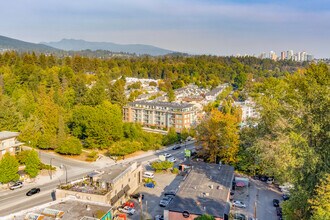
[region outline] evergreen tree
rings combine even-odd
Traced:
[[[7,183],[13,181],[17,181],[19,178],[18,170],[19,164],[15,156],[12,156],[8,153],[6,153],[3,157],[0,162],[0,182],[5,183]]]
[[[39,173],[40,167],[41,162],[39,157],[37,151],[33,150],[30,150],[28,154],[27,154],[25,159],[24,162],[26,166],[25,168],[25,172],[32,178],[36,177]]]

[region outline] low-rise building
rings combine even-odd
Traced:
[[[123,109],[123,120],[127,122],[135,122],[140,123],[144,126],[149,127],[154,127],[160,129],[168,129],[174,127],[178,133],[184,128],[189,128],[196,124],[196,118],[197,120],[196,111],[193,104],[183,103],[159,102],[136,101],[129,103]]]
[[[228,86],[227,84],[223,84],[223,85],[217,87],[213,89],[207,93],[206,92],[205,97],[206,101],[211,102],[217,101],[216,100],[217,96]]]
[[[216,220],[228,220],[230,209],[229,196],[230,198],[230,191],[234,177],[234,168],[228,165],[210,164],[202,162],[195,162],[190,165],[192,168],[185,180],[180,184],[179,189],[175,197],[169,206],[164,210],[164,218],[170,220],[192,220],[199,216],[206,214],[214,216]]]
[[[112,207],[108,204],[101,203],[90,201],[79,200],[79,199],[67,197],[62,199],[47,203],[34,207],[15,213],[9,215],[1,218],[1,219],[8,220],[52,220],[56,219],[67,220],[112,220],[113,214]]]
[[[75,198],[85,200],[109,204],[112,206],[118,206],[126,202],[128,196],[136,190],[139,186],[142,181],[142,166],[135,162],[131,164],[122,164],[113,166],[110,168],[92,172],[82,179],[77,180],[67,184],[63,184],[59,186],[56,190],[56,199],[64,198],[70,196],[74,196]]]
[[[2,131],[1,133],[0,131],[0,159],[2,158],[4,154],[8,152],[13,155],[14,155],[20,152],[21,151],[21,147],[23,144],[23,143],[18,141],[17,138],[19,136],[19,132]]]
[[[242,111],[242,123],[244,123],[250,118],[257,118],[259,115],[257,111],[256,112],[256,108],[255,101],[254,103],[251,99],[247,99],[247,100],[240,102],[235,102],[234,105],[237,106],[241,107]]]

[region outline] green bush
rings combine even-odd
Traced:
[[[173,168],[172,171],[173,174],[178,174],[179,173],[179,169],[177,168]]]
[[[145,183],[153,183],[155,186],[156,184],[155,180],[151,179],[153,178],[144,178],[143,181]]]
[[[98,154],[99,153],[95,151],[91,151],[87,156],[86,161],[95,161],[97,158]]]
[[[172,168],[174,164],[172,163],[174,162],[165,161],[162,161],[158,162],[153,162],[151,165],[152,168],[155,169],[156,172],[159,172],[169,170],[167,169]]]
[[[39,168],[41,170],[51,170],[49,169],[53,170],[56,170],[56,167],[52,166],[51,166],[48,164],[40,163]]]

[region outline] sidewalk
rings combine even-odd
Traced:
[[[36,178],[30,179],[23,181],[23,187],[21,188],[30,188],[47,183],[54,181],[59,181],[59,178],[64,174],[64,170],[63,170],[58,167],[56,167],[56,171],[52,171],[52,179],[51,179],[49,170],[41,170],[39,174]],[[7,186],[7,184],[3,184],[5,185],[1,185],[0,190],[0,196],[3,196],[8,194],[11,192],[12,192]]]
[[[140,155],[132,157],[122,160],[118,161],[117,163],[112,159],[106,156],[102,155],[102,157],[98,160],[92,163],[94,165],[99,167],[100,168],[104,168],[112,165],[125,163],[129,162],[145,157],[150,156],[170,150],[175,146],[180,144],[173,144],[159,150],[151,150],[144,153]],[[188,141],[186,144],[187,146],[196,142],[195,140],[191,140],[193,141]]]

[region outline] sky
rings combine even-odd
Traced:
[[[229,55],[241,54],[258,55],[263,52],[267,53],[272,50],[278,54],[282,51],[292,50],[297,51],[305,51],[319,58],[330,57],[330,0],[9,0],[0,0],[0,35],[36,43],[43,42],[58,41],[64,38],[71,39],[81,39],[89,41],[96,41],[111,42],[123,44],[148,44],[171,50],[196,54]]]

